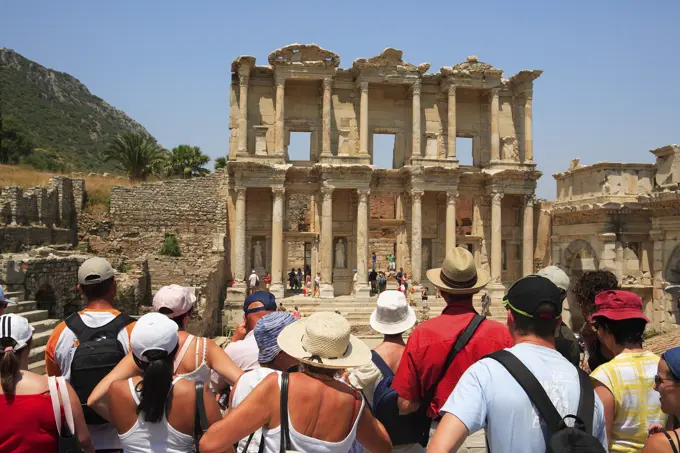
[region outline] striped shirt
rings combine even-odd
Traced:
[[[647,429],[652,423],[665,424],[665,417],[660,406],[659,394],[653,389],[655,376],[660,358],[651,352],[641,352],[621,353],[609,362],[601,365],[591,373],[591,378],[598,381],[610,390],[614,398],[615,404],[611,435],[611,452],[640,452],[644,446],[647,436]]]

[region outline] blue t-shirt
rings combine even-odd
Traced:
[[[491,452],[513,452],[520,453],[545,451],[545,441],[547,434],[547,428],[522,388],[502,365],[493,359],[486,358],[479,361],[467,369],[442,408],[441,414],[450,413],[460,419],[466,426],[471,434],[486,427],[486,434]],[[555,350],[531,344],[521,343],[509,349],[534,375],[544,388],[561,416],[577,413],[580,391],[578,372],[574,366]],[[593,434],[608,451],[603,410],[600,399],[595,395],[594,429]],[[573,420],[569,419],[568,423],[572,426]]]

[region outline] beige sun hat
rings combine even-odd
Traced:
[[[317,367],[339,369],[358,367],[367,364],[371,361],[371,352],[367,345],[356,337],[350,334],[350,325],[344,317],[335,313],[327,312],[320,312],[299,320],[283,329],[279,335],[277,341],[280,348],[289,355],[303,362]]]
[[[447,253],[441,268],[429,269],[426,274],[429,281],[441,291],[454,294],[474,294],[484,288],[489,283],[489,277],[487,273],[481,269],[477,269],[473,256],[467,249],[460,247],[454,247]]]
[[[416,314],[412,307],[409,306],[403,293],[396,290],[387,290],[380,294],[377,301],[377,307],[372,313],[370,317],[370,324],[373,329],[380,333],[387,335],[399,334],[404,332],[413,327],[416,321]]]

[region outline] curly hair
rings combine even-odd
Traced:
[[[620,289],[617,277],[612,272],[605,270],[599,270],[595,271],[586,271],[574,284],[571,290],[575,300],[581,308],[584,317],[587,317],[595,311],[595,296],[601,292],[609,290],[616,290]]]

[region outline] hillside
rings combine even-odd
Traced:
[[[140,132],[149,135],[145,128],[122,112],[90,92],[85,85],[71,75],[46,68],[9,49],[0,48],[0,108],[4,118],[3,127],[16,126],[23,132],[30,143],[37,149],[22,162],[41,169],[63,171],[78,170],[111,171],[116,167],[112,162],[104,162],[100,157],[109,140],[119,133],[126,131]]]

